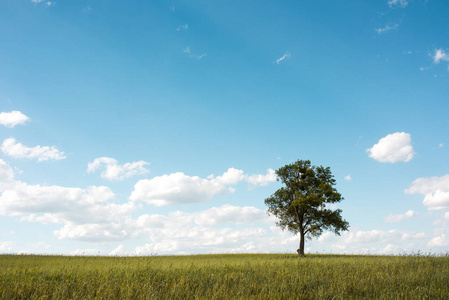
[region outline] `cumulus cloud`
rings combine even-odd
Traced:
[[[379,142],[369,149],[366,149],[370,157],[380,162],[396,163],[397,162],[408,162],[414,157],[415,153],[411,144],[411,137],[409,133],[401,132],[396,132],[380,139]]]
[[[193,249],[197,253],[229,252],[236,248],[245,249],[255,249],[254,247],[247,245],[249,239],[259,245],[259,250],[267,245],[264,242],[258,243],[256,239],[265,239],[266,229],[258,227],[252,227],[240,229],[223,227],[229,225],[241,225],[254,226],[257,224],[265,224],[270,221],[274,223],[264,210],[249,206],[243,207],[228,205],[219,206],[197,212],[188,213],[177,211],[173,212],[166,216],[162,215],[143,215],[137,218],[136,226],[141,229],[143,234],[149,236],[152,242],[136,248],[135,253],[140,254],[167,253],[176,253],[181,254],[185,251]]]
[[[0,115],[0,124],[9,128],[12,128],[19,124],[23,125],[24,124],[31,119],[19,111],[12,111],[10,112],[1,112]]]
[[[290,58],[291,56],[292,55],[288,52],[286,52],[283,56],[277,59],[276,60],[276,64],[278,64],[284,60]]]
[[[344,232],[332,246],[337,252],[350,253],[396,253],[404,251],[413,251],[415,246],[413,243],[414,240],[421,240],[426,238],[426,234],[423,232],[418,233],[412,232],[393,230],[388,230],[388,231],[373,229],[375,230],[364,231],[360,230]]]
[[[94,223],[80,224],[65,224],[61,229],[54,232],[55,236],[61,239],[80,240],[78,241],[98,242],[124,240],[136,237],[132,226],[127,226],[126,222],[120,222],[116,223],[112,222],[107,222],[103,224]],[[129,216],[126,217],[129,219]]]
[[[126,253],[125,248],[123,244],[120,244],[120,245],[111,251],[109,252],[109,256],[121,256],[127,254],[127,251]]]
[[[133,204],[117,204],[112,202],[115,195],[108,187],[102,186],[91,186],[86,189],[55,186],[30,185],[21,181],[16,181],[5,189],[0,197],[0,214],[22,216],[23,220],[45,223],[59,223],[71,225],[78,224],[92,224],[90,223],[102,224],[112,222],[121,222],[133,209]]]
[[[14,243],[10,241],[6,241],[4,242],[0,242],[0,253],[11,253],[14,247]]]
[[[347,175],[343,178],[347,181],[351,181],[352,179],[350,175],[350,174]]]
[[[404,8],[408,5],[408,1],[406,0],[389,0],[388,3],[389,6],[392,7],[400,7]]]
[[[101,255],[101,250],[99,249],[95,249],[91,248],[89,249],[78,249],[71,252],[70,254],[76,256],[84,256],[82,255],[89,256],[96,256]]]
[[[147,174],[150,171],[144,167],[150,164],[144,161],[139,161],[128,163],[123,164],[125,165],[119,165],[117,160],[107,157],[101,157],[94,160],[94,161],[88,164],[87,171],[88,173],[92,173],[100,169],[104,169],[102,173],[101,172],[101,177],[111,180],[121,180],[137,175]]]
[[[428,244],[431,247],[445,247],[449,246],[449,235],[443,233],[443,234],[433,238]]]
[[[276,172],[272,169],[268,169],[266,174],[265,175],[259,174],[247,176],[245,178],[247,182],[251,185],[256,186],[265,186],[272,182],[275,182],[277,179]]]
[[[235,224],[252,224],[256,222],[262,222],[270,220],[265,210],[263,210],[253,207],[249,206],[245,207],[241,207],[229,205],[224,205],[220,207],[214,207],[200,212],[193,215],[193,219],[196,224],[203,226],[214,226],[218,224],[230,223]]]
[[[91,242],[119,241],[136,238],[143,235],[150,236],[154,250],[169,249],[173,246],[172,240],[179,245],[173,248],[176,253],[182,253],[182,246],[191,249],[224,249],[231,246],[233,242],[238,242],[241,248],[244,243],[244,239],[250,236],[263,235],[264,229],[256,228],[239,230],[234,228],[222,228],[228,225],[234,226],[264,224],[271,220],[265,211],[251,206],[242,207],[227,205],[212,208],[197,212],[188,213],[177,211],[168,215],[146,214],[136,217],[132,217],[137,207],[134,202],[118,203],[114,193],[106,186],[93,186],[86,188],[65,187],[59,186],[32,185],[15,179],[13,169],[4,161],[0,159],[0,215],[14,216],[19,217],[22,221],[37,222],[45,224],[58,224],[62,226],[53,232],[57,238]],[[242,170],[231,168],[219,176],[210,175],[207,179],[196,177],[188,177],[186,181],[198,184],[191,189],[198,189],[197,194],[204,197],[202,188],[212,188],[212,192],[205,192],[207,198],[209,194],[221,191],[231,192],[230,185],[245,181],[246,177]],[[112,252],[118,254],[120,249]]]
[[[391,214],[385,217],[384,220],[387,223],[394,223],[403,221],[412,217],[417,216],[417,214],[416,212],[412,210],[409,210],[403,214],[395,215],[393,215]]]
[[[131,222],[130,215],[134,208],[133,203],[118,204],[113,202],[115,195],[107,186],[91,186],[86,189],[54,186],[31,185],[14,179],[14,173],[10,166],[0,159],[0,211],[0,215],[18,216],[23,220],[48,224],[52,223],[65,225],[61,229],[55,232],[56,237],[63,238],[92,241],[117,240],[127,238],[132,236],[128,226]]]
[[[196,203],[208,201],[217,195],[222,195],[235,192],[233,188],[228,186],[235,184],[243,178],[243,171],[231,168],[221,176],[215,177],[212,175],[206,179],[195,176],[188,176],[181,172],[173,173],[168,175],[158,176],[150,179],[138,180],[130,197],[131,201],[143,201],[158,206],[192,203]]]
[[[223,175],[219,176],[210,175],[206,178],[201,178],[197,176],[188,176],[181,172],[174,173],[167,175],[158,176],[151,179],[145,179],[137,182],[130,197],[131,201],[143,201],[158,206],[205,202],[211,200],[214,196],[227,194],[235,191],[232,186],[240,182],[245,181],[254,186],[263,186],[276,180],[275,172],[270,168],[265,175],[245,175],[243,171],[235,168],[229,168]]]
[[[159,235],[154,239],[158,241],[136,247],[135,252],[137,254],[145,254],[176,253],[181,254],[186,253],[193,248],[196,253],[222,253],[223,249],[227,249],[227,252],[232,252],[234,246],[241,246],[238,248],[243,248],[248,245],[247,241],[250,239],[254,240],[261,237],[265,234],[265,230],[261,228],[252,228],[238,229],[224,228],[220,229],[196,227],[197,228],[189,228],[190,233],[188,234],[181,228],[182,234],[175,237],[165,237]],[[243,249],[238,252],[245,252]]]
[[[28,147],[18,142],[16,142],[15,138],[6,138],[1,147],[2,152],[9,156],[16,158],[37,159],[38,162],[49,160],[60,160],[66,158],[64,152],[60,151],[53,146],[42,146]]]
[[[425,196],[423,202],[424,205],[428,207],[429,210],[434,210],[449,209],[449,173],[441,177],[437,177],[419,178],[412,182],[410,188],[406,189],[405,192],[407,194],[421,194]]]
[[[148,237],[151,242],[136,248],[134,253],[138,255],[142,254],[167,253],[177,254],[190,253],[197,253],[232,252],[234,248],[245,249],[255,249],[254,247],[247,244],[249,239],[257,244],[259,249],[265,247],[266,243],[262,242],[258,243],[256,239],[264,239],[267,232],[264,228],[257,227],[241,228],[243,229],[226,227],[230,225],[233,227],[240,225],[255,226],[258,224],[265,224],[269,221],[273,222],[264,210],[253,207],[241,207],[229,205],[224,205],[219,207],[215,207],[201,211],[188,213],[179,211],[172,212],[167,215],[149,214],[139,216],[135,222],[135,226],[140,233]]]
[[[6,189],[11,186],[14,182],[14,172],[13,170],[4,160],[0,159],[0,192]]]

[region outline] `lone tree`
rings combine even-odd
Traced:
[[[292,164],[286,165],[276,171],[277,179],[283,182],[286,186],[279,189],[270,197],[265,199],[265,203],[268,207],[268,213],[274,215],[279,219],[275,224],[284,230],[287,229],[295,234],[299,233],[300,239],[298,253],[301,257],[305,256],[304,252],[305,238],[319,237],[325,229],[332,231],[339,236],[341,231],[348,231],[349,223],[341,217],[341,209],[332,210],[326,204],[337,203],[344,199],[334,186],[335,181],[329,167],[325,168],[321,166],[312,166],[309,160],[299,160]]]

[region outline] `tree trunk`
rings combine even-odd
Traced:
[[[305,243],[305,237],[303,232],[300,232],[300,238],[299,249],[297,249],[297,252],[300,257],[305,257],[304,249]]]

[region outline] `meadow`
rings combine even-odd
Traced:
[[[304,258],[288,254],[227,254],[219,255],[125,257],[53,256],[23,255],[0,255],[0,299],[257,299],[449,299],[449,256],[429,256],[421,255],[395,256],[329,255],[309,255]]]

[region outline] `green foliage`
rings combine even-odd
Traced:
[[[311,255],[306,259],[297,259],[297,255],[275,254],[240,254],[236,255],[212,255],[152,257],[83,257],[0,255],[0,299],[12,300],[17,299],[447,299],[449,288],[447,281],[449,277],[449,257],[403,256],[381,256]]]
[[[341,231],[348,230],[349,223],[341,218],[341,209],[331,210],[327,205],[342,201],[343,197],[339,194],[334,186],[336,182],[335,181],[329,167],[325,168],[321,166],[312,166],[309,160],[300,160],[292,164],[284,166],[276,171],[279,180],[283,182],[285,186],[276,191],[271,197],[265,199],[265,203],[268,207],[268,212],[276,216],[280,220],[275,223],[284,230],[286,229],[296,234],[300,233],[300,248],[297,253],[304,256],[304,237],[318,237],[326,230],[330,230],[339,235]]]

